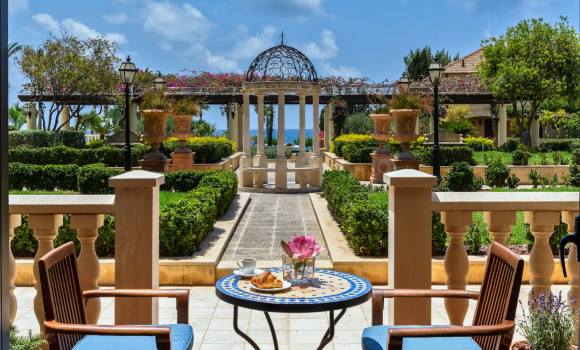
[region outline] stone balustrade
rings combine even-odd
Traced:
[[[473,212],[483,212],[484,219],[493,241],[505,245],[512,226],[516,225],[516,211],[524,212],[525,222],[530,225],[530,230],[534,238],[534,244],[528,262],[529,272],[531,276],[530,284],[534,287],[536,294],[549,291],[552,285],[552,276],[555,271],[554,257],[548,241],[554,232],[554,226],[560,224],[560,219],[568,225],[568,232],[574,232],[574,220],[579,208],[579,194],[572,192],[500,192],[456,193],[447,192],[429,193],[424,192],[425,184],[432,184],[434,177],[414,170],[404,170],[385,174],[384,181],[390,185],[389,238],[389,286],[406,285],[410,288],[414,285],[425,285],[432,277],[428,274],[416,272],[417,266],[402,255],[391,255],[391,245],[399,247],[400,242],[408,242],[411,236],[413,240],[424,236],[415,223],[407,225],[397,225],[399,221],[415,222],[426,213],[441,212],[441,218],[450,241],[444,260],[444,266],[447,277],[446,285],[448,289],[465,290],[470,267],[463,241],[472,222]],[[389,304],[389,313],[394,315],[393,324],[420,324],[425,321],[417,315],[430,312],[430,305],[412,304],[401,306],[399,311],[395,303],[392,310]],[[468,309],[468,302],[461,300],[445,300],[445,306],[451,325],[463,325]],[[568,271],[570,275],[570,283],[569,300],[578,300],[579,263],[575,261],[577,248],[573,247],[568,258]],[[431,252],[414,252],[413,261],[427,261],[427,257],[417,255],[424,254],[430,258]],[[431,228],[431,215],[427,229],[429,235]],[[401,189],[404,189],[405,198],[401,198]],[[398,319],[404,319],[406,323],[398,323]],[[408,277],[413,275],[412,282]]]

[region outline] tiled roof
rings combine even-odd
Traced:
[[[444,74],[466,74],[475,73],[477,65],[481,62],[481,57],[483,53],[483,48],[481,48],[463,57],[458,60],[451,63],[445,66]]]

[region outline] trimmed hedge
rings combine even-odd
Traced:
[[[507,138],[505,143],[498,148],[502,152],[507,152],[509,153],[514,152],[521,143],[519,139],[517,138]]]
[[[24,130],[22,131],[14,131],[9,133],[9,148],[21,146],[38,147],[50,147],[60,145],[80,149],[85,148],[85,135],[83,131],[65,130],[56,131],[36,130]]]
[[[348,143],[342,147],[343,156],[346,160],[352,163],[372,163],[372,158],[370,154],[377,148],[375,147],[362,147],[360,148],[355,145],[356,144]]]
[[[347,144],[354,144],[357,148],[366,147],[371,147],[378,148],[378,141],[369,135],[348,134],[346,135],[342,135],[336,138],[331,144],[330,152],[335,154],[339,157],[344,157],[343,151],[343,147]]]
[[[213,137],[193,137],[186,140],[186,146],[194,152],[195,152],[194,158],[194,162],[198,164],[201,163],[215,163],[221,161],[223,157],[228,157],[236,152],[236,144],[224,137],[217,138]],[[179,140],[176,138],[170,138],[163,143],[165,155],[169,157],[172,152],[179,147]]]
[[[477,152],[482,151],[493,151],[494,149],[494,145],[493,140],[487,138],[481,137],[476,138],[472,137],[467,137],[469,138],[464,139],[465,144],[472,149]]]
[[[454,163],[461,162],[465,162],[472,166],[477,165],[477,163],[473,156],[475,155],[473,149],[467,146],[440,146],[440,166],[449,166]],[[421,160],[422,164],[429,166],[433,166],[433,156],[432,154],[433,148],[429,147],[424,149],[417,153],[418,158]]]
[[[577,151],[580,147],[580,141],[576,139],[542,139],[539,147],[541,152],[551,152],[555,151],[572,152]]]
[[[16,162],[28,164],[46,165],[47,164],[74,164],[80,166],[91,164],[102,163],[110,167],[120,167],[124,165],[124,149],[119,147],[111,146],[106,146],[95,148],[80,149],[63,146],[54,146],[52,147],[42,147],[38,148],[24,147],[11,148],[9,151],[9,162]],[[133,145],[131,148],[133,166],[139,166],[138,160],[142,159],[150,151],[150,147],[145,145]]]

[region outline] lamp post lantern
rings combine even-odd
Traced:
[[[158,76],[155,78],[154,83],[155,88],[158,93],[164,93],[166,89],[167,84],[165,80],[160,72],[158,72]]]
[[[406,90],[410,87],[411,83],[411,82],[407,77],[405,72],[404,72],[399,80],[399,84]]]
[[[433,158],[433,175],[437,177],[437,184],[439,185],[442,181],[440,169],[440,157],[439,134],[438,136],[439,128],[439,114],[438,91],[438,87],[443,74],[444,68],[438,60],[438,57],[435,57],[435,60],[430,64],[429,71],[430,79],[432,84],[434,88],[434,104],[433,108],[434,128],[434,135]]]
[[[121,81],[125,88],[125,135],[126,141],[124,153],[125,151],[124,171],[131,171],[132,166],[131,147],[130,141],[129,108],[129,94],[130,86],[133,82],[137,71],[135,64],[131,62],[129,55],[125,63],[124,61],[119,69]]]

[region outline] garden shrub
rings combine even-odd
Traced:
[[[344,134],[371,134],[374,130],[374,122],[370,115],[366,113],[355,113],[357,114],[347,115],[344,127]]]
[[[563,155],[558,151],[554,151],[552,155],[553,161],[553,165],[567,165],[567,162]]]
[[[517,148],[519,144],[521,144],[520,140],[516,138],[507,138],[505,143],[499,147],[500,151],[502,152],[506,152],[510,153],[515,151]]]
[[[473,156],[475,152],[470,147],[464,146],[450,147],[452,146],[441,146],[440,149],[440,162],[442,166],[449,166],[457,162],[465,162],[472,166],[477,164]],[[417,153],[418,157],[424,165],[433,166],[433,161],[432,152],[433,148],[431,147],[427,147]]]
[[[531,153],[527,151],[526,147],[520,144],[516,150],[512,152],[512,164],[515,165],[528,165],[529,160],[532,156],[532,154]]]
[[[352,163],[372,163],[372,158],[370,154],[377,148],[375,147],[366,147],[358,148],[355,144],[349,143],[342,148],[344,159]]]
[[[448,243],[448,236],[445,230],[445,225],[441,221],[441,212],[432,212],[432,250],[433,254],[440,254],[446,247]]]
[[[506,187],[507,183],[506,182],[510,175],[510,171],[507,167],[501,160],[502,159],[498,157],[497,159],[493,161],[486,167],[485,172],[485,182],[488,186],[493,188],[498,187]]]
[[[445,180],[447,188],[451,191],[456,192],[478,192],[482,187],[483,183],[483,179],[476,177],[473,170],[467,162],[461,162],[452,164],[450,170],[445,175]]]
[[[237,195],[238,187],[238,179],[236,173],[232,171],[225,171],[217,171],[212,174],[204,176],[199,183],[199,187],[205,188],[207,187],[219,189],[221,192],[221,197],[216,201],[218,217],[226,213],[235,196]]]
[[[21,335],[17,327],[10,323],[9,336],[9,349],[14,350],[36,350],[41,349],[41,346],[47,344],[47,343],[42,337],[40,333],[32,333],[32,330],[28,330],[26,335]]]
[[[410,151],[418,151],[423,149],[424,147],[424,136],[419,136],[417,140],[410,143]],[[399,146],[400,148],[400,144],[399,142]]]
[[[9,190],[21,190],[25,189],[33,191],[43,191],[66,190],[77,191],[77,175],[79,167],[71,164],[67,165],[34,165],[18,163],[9,163]]]
[[[93,149],[103,147],[105,146],[105,144],[104,140],[98,139],[94,139],[86,143],[86,148],[90,148]]]
[[[569,177],[568,181],[570,186],[576,187],[580,187],[580,171],[579,167],[576,163],[572,163],[570,166],[569,171]]]
[[[93,164],[82,167],[78,170],[78,175],[77,179],[78,183],[78,190],[83,194],[113,194],[115,189],[109,186],[109,178],[122,174],[124,170],[108,169],[104,164]]]
[[[186,146],[194,152],[195,152],[194,159],[194,163],[215,163],[221,161],[223,157],[228,157],[236,152],[236,144],[232,141],[224,137],[194,137],[186,139]],[[164,153],[168,156],[179,147],[179,139],[171,137],[163,143],[164,149]]]
[[[353,144],[358,148],[367,147],[371,147],[378,148],[378,141],[369,135],[347,134],[336,137],[331,143],[330,152],[335,154],[339,157],[344,157],[342,149],[346,144]]]
[[[38,130],[22,130],[20,131],[14,131],[9,133],[9,148],[21,146],[38,147],[50,147],[60,145],[80,149],[85,148],[85,136],[83,131],[65,130],[56,131]]]
[[[518,186],[521,179],[514,174],[511,174],[511,176],[507,178],[507,187],[511,189],[517,189]]]
[[[564,236],[568,234],[568,224],[561,222],[561,211],[560,214],[560,224],[554,226],[554,233],[550,236],[549,240],[549,244],[552,251],[553,255],[559,254],[559,245],[560,241]],[[530,229],[530,223],[525,223],[526,236],[526,240],[531,243],[528,243],[528,251],[531,251],[534,245],[535,239]]]
[[[494,147],[493,140],[483,137],[469,137],[465,139],[464,140],[465,144],[472,149],[477,152],[484,151],[493,151]]]
[[[490,235],[482,223],[477,221],[468,227],[468,231],[464,239],[464,244],[468,246],[471,253],[475,255],[479,255],[479,251],[482,245],[491,244],[491,237]]]
[[[546,153],[542,153],[541,156],[541,160],[540,165],[549,165],[547,157],[547,154]]]
[[[576,139],[541,139],[539,148],[541,152],[551,152],[555,151],[570,152],[575,150],[580,147],[580,141]]]

